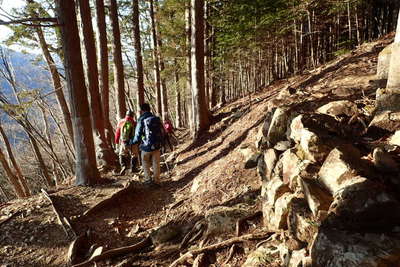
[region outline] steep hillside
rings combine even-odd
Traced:
[[[94,258],[99,266],[179,266],[188,263],[194,266],[204,259],[214,266],[242,266],[251,252],[257,247],[265,250],[247,259],[247,266],[283,266],[292,251],[303,253],[305,258],[309,257],[307,250],[311,246],[306,239],[293,239],[287,229],[279,222],[275,228],[266,217],[268,213],[265,197],[272,185],[264,180],[265,174],[260,163],[261,153],[267,163],[266,153],[259,150],[263,142],[263,130],[277,107],[284,108],[291,120],[299,114],[312,114],[319,107],[330,102],[340,100],[351,100],[367,112],[374,102],[377,85],[374,81],[378,54],[393,38],[389,36],[383,40],[366,44],[328,64],[303,75],[286,80],[278,81],[259,92],[223,107],[214,113],[214,123],[209,132],[193,145],[188,142],[179,145],[178,150],[164,156],[162,187],[146,187],[140,183],[141,174],[118,176],[108,173],[103,174],[105,184],[90,188],[66,185],[50,192],[51,205],[45,194],[27,199],[0,204],[0,263],[10,266],[67,266],[68,259],[78,266],[93,266],[91,262],[76,264],[89,258],[95,248],[102,247],[104,252]],[[346,135],[346,142],[361,147],[364,158],[370,156],[367,148],[371,143],[371,135],[367,145],[359,145],[357,124],[351,124],[350,119],[346,124],[355,133]],[[295,143],[285,142],[287,122],[284,124],[285,137],[274,150],[280,153],[292,149]],[[298,185],[283,186],[279,196],[298,190]],[[278,250],[268,251],[264,245],[278,249],[282,243],[291,249],[285,255]],[[282,171],[280,181],[291,176],[287,173],[298,167],[289,167]],[[262,259],[264,263],[251,263],[255,259]],[[318,122],[329,124],[330,118]],[[309,225],[317,225],[319,221],[311,221]],[[278,208],[274,206],[275,212],[272,216],[276,216]],[[302,204],[306,200],[297,197]],[[320,168],[320,164],[310,166]],[[57,221],[56,212],[61,220]],[[339,122],[344,124],[345,118]],[[364,115],[359,115],[361,121]]]

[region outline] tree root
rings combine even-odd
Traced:
[[[76,233],[69,221],[67,217],[65,217],[61,211],[57,208],[53,200],[46,190],[42,188],[41,191],[45,198],[47,198],[52,206],[53,210],[56,215],[60,225],[62,226],[68,238],[71,236],[72,238],[76,238]]]
[[[152,243],[150,237],[146,237],[146,238],[138,243],[134,244],[134,245],[122,247],[114,249],[111,249],[99,255],[95,256],[88,260],[84,262],[77,264],[76,264],[71,267],[82,267],[91,266],[92,263],[98,261],[108,259],[119,256],[127,254],[136,252],[151,245]]]
[[[172,263],[169,267],[175,267],[180,265],[178,264],[182,264],[189,259],[199,254],[209,251],[220,249],[233,244],[243,242],[248,240],[261,239],[273,233],[273,232],[262,231],[260,232],[243,235],[239,237],[234,237],[232,238],[219,243],[207,246],[206,247],[192,250],[190,250],[183,255]]]

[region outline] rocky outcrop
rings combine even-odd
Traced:
[[[280,266],[389,266],[398,260],[399,238],[388,234],[400,224],[400,203],[394,189],[382,184],[398,177],[398,159],[384,149],[389,145],[388,151],[395,151],[399,145],[397,133],[390,138],[385,146],[375,148],[375,144],[365,145],[361,142],[354,146],[349,139],[354,138],[365,140],[360,137],[365,131],[354,131],[354,123],[364,125],[369,119],[353,101],[334,101],[316,109],[316,113],[304,113],[293,117],[291,110],[277,108],[270,118],[268,134],[264,136],[268,148],[261,148],[262,154],[258,162],[258,169],[262,184],[261,195],[264,227],[274,231],[287,231],[289,239],[304,245],[295,247],[284,242],[271,250],[259,248],[256,254],[265,257],[277,256],[279,251]],[[272,125],[278,125],[277,134],[269,135]],[[398,126],[390,124],[392,130]],[[286,132],[286,140],[281,139]],[[252,259],[245,262],[251,265]],[[275,117],[280,123],[273,122]],[[382,241],[388,244],[380,244]]]
[[[320,230],[311,247],[312,266],[319,267],[337,267],[360,266],[372,267],[379,266],[385,267],[397,266],[400,261],[400,235],[391,233],[390,234],[372,233],[357,233],[328,229],[320,229]]]
[[[389,45],[383,49],[379,54],[378,58],[377,73],[377,78],[380,79],[388,79],[388,76],[390,64],[390,60],[392,53],[392,45]]]

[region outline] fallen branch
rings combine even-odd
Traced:
[[[234,237],[232,238],[219,243],[207,246],[206,247],[192,250],[190,250],[183,255],[172,263],[169,267],[175,267],[179,265],[179,264],[183,264],[187,259],[192,258],[196,255],[209,251],[216,250],[229,246],[235,243],[238,243],[250,240],[259,239],[265,238],[266,236],[271,234],[273,232],[269,232],[263,231],[261,232],[255,233],[239,236],[241,237]]]
[[[1,221],[0,222],[0,226],[6,223],[11,220],[11,219],[15,217],[21,213],[21,211],[18,211],[12,214],[12,215],[5,219]]]
[[[92,207],[83,213],[80,219],[89,217],[103,208],[114,201],[122,195],[128,192],[134,188],[134,183],[130,182],[122,189],[118,191],[113,194],[108,198],[103,200],[96,204]]]
[[[58,210],[53,200],[46,190],[42,188],[41,191],[43,194],[45,198],[47,198],[52,206],[53,210],[57,217],[59,223],[63,228],[68,238],[69,237],[71,232],[71,237],[75,238],[76,237],[76,233],[70,223],[67,217],[64,216],[61,211]]]
[[[92,263],[98,261],[115,257],[127,254],[136,252],[142,249],[151,245],[151,241],[150,237],[146,237],[145,239],[140,242],[130,246],[127,246],[114,249],[111,249],[86,261],[72,266],[73,267],[82,267],[91,266]]]

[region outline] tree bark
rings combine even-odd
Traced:
[[[195,124],[194,139],[198,138],[203,131],[207,130],[210,124],[210,114],[207,105],[205,91],[204,62],[204,0],[191,0],[191,12],[193,20],[191,38],[191,51],[192,59],[191,57],[192,85],[192,94],[194,101],[194,111]]]
[[[65,71],[68,89],[70,94],[76,155],[76,166],[75,172],[77,185],[89,185],[95,183],[100,177],[96,164],[94,145],[87,92],[83,70],[82,60],[80,50],[81,52],[76,16],[74,0],[56,0],[56,8],[59,24],[62,25],[61,30],[61,34],[63,46]]]
[[[108,145],[105,134],[105,130],[104,117],[99,90],[99,84],[98,79],[99,75],[97,65],[97,59],[93,28],[92,24],[91,11],[89,3],[87,0],[79,0],[79,6],[81,18],[85,50],[86,50],[86,61],[90,99],[90,104],[94,138],[97,147],[96,151],[96,155],[100,165],[110,168],[114,166],[117,158],[113,150]]]
[[[1,123],[0,126],[0,133],[1,135],[10,160],[14,168],[16,173],[16,177],[15,177],[18,181],[18,182],[21,187],[24,196],[27,197],[31,196],[31,193],[28,185],[24,176],[23,175],[18,163],[17,162],[12,151],[8,138],[5,133],[3,129]]]
[[[125,117],[126,111],[127,111],[126,106],[125,94],[124,83],[124,70],[122,58],[121,45],[118,11],[117,3],[116,0],[110,0],[110,16],[113,34],[113,59],[114,85],[116,92],[117,112],[118,120]]]
[[[159,64],[158,53],[158,47],[155,18],[154,17],[154,7],[153,0],[150,0],[150,13],[152,30],[153,50],[154,71],[154,75],[156,91],[156,111],[159,116],[163,115],[162,114],[162,103],[161,86],[161,82]]]
[[[179,85],[179,76],[178,63],[176,58],[174,58],[174,63],[175,67],[174,74],[175,80],[176,106],[176,111],[175,109],[176,115],[176,120],[175,125],[178,129],[179,128],[182,126],[182,114],[181,95]]]
[[[70,111],[64,96],[62,83],[58,72],[57,67],[52,57],[50,52],[41,27],[36,27],[35,29],[43,55],[45,59],[51,74],[53,85],[60,110],[63,116],[64,122],[66,126],[68,134],[73,143],[73,131]]]
[[[191,8],[190,1],[188,1],[185,10],[185,19],[186,23],[185,27],[186,33],[186,46],[187,44],[186,51],[187,55],[186,58],[187,64],[187,68],[186,81],[187,79],[186,87],[186,91],[185,95],[186,99],[186,105],[188,124],[191,131],[192,132],[194,132],[194,109],[192,92],[191,85],[192,87],[191,65],[191,22],[192,24]]]
[[[22,198],[26,196],[25,195],[22,187],[18,180],[18,179],[15,175],[11,170],[10,166],[9,166],[4,154],[0,147],[0,161],[8,177],[8,179],[14,190],[18,198]]]
[[[137,110],[139,111],[140,109],[140,105],[144,103],[145,102],[144,97],[144,75],[142,57],[141,45],[140,32],[139,7],[139,5],[138,1],[140,0],[133,0],[132,4],[133,6],[133,15],[132,13],[133,26],[134,46],[135,50],[137,78],[137,102],[138,106]]]
[[[99,64],[100,76],[99,76],[101,100],[102,105],[105,128],[106,139],[110,147],[112,147],[114,143],[114,132],[110,121],[109,96],[109,70],[108,57],[107,36],[105,16],[104,0],[96,0],[96,10],[97,32],[97,37],[98,48],[100,59]]]

